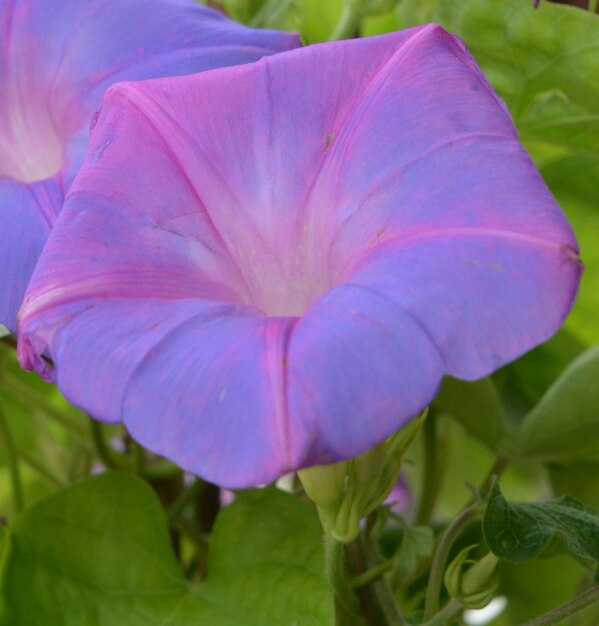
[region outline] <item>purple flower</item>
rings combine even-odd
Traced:
[[[89,139],[89,128],[94,112],[99,109],[106,87],[118,81],[178,75],[254,61],[265,55],[298,46],[297,36],[269,31],[254,31],[233,23],[221,15],[190,0],[0,0],[0,231],[3,237],[0,258],[2,285],[0,293],[0,322],[15,332],[17,312],[33,269],[70,185],[82,162]]]
[[[123,423],[144,446],[227,488],[267,483],[289,470],[347,459],[380,442],[421,411],[434,396],[444,374],[470,380],[484,376],[554,334],[571,308],[582,271],[573,232],[517,137],[508,113],[461,42],[437,26],[428,26],[386,36],[314,46],[269,57],[257,63],[188,77],[118,85],[108,91],[84,166],[40,260],[21,313],[20,359],[24,367],[36,369],[49,380],[53,374],[40,355],[47,350],[55,363],[58,384],[69,399],[99,419]]]

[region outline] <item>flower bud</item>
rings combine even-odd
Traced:
[[[474,609],[484,608],[492,599],[497,589],[498,582],[494,575],[495,568],[499,559],[490,552],[477,562],[467,558],[469,553],[478,546],[472,545],[463,549],[454,559],[446,569],[444,577],[445,586],[450,596],[458,600],[465,608]],[[469,563],[473,564],[464,572],[463,566]]]

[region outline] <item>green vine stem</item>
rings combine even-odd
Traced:
[[[325,574],[330,586],[334,593],[337,616],[339,623],[348,626],[358,625],[363,623],[360,617],[360,607],[358,599],[354,592],[350,587],[346,578],[346,545],[335,538],[330,530],[325,529],[324,537],[325,559]]]
[[[353,589],[357,589],[363,586],[371,583],[378,579],[393,569],[393,561],[387,561],[377,565],[354,577],[350,582],[350,587]]]
[[[204,485],[204,481],[198,478],[194,482],[189,488],[181,492],[179,496],[171,507],[168,513],[168,521],[171,526],[177,522],[185,510],[194,502]]]
[[[113,452],[105,440],[102,428],[102,423],[90,417],[90,426],[93,440],[99,457],[103,464],[109,469],[131,470],[131,468],[125,460]]]
[[[7,453],[7,457],[8,467],[11,479],[14,500],[15,510],[18,515],[24,508],[24,498],[22,482],[20,470],[18,450],[7,420],[3,407],[0,404],[0,432],[4,440]]]
[[[461,604],[453,598],[442,610],[437,613],[429,620],[425,622],[423,626],[447,626],[447,624],[451,623],[450,621],[462,608]]]
[[[561,623],[566,619],[576,614],[580,611],[594,604],[599,605],[599,586],[597,586],[567,603],[555,609],[524,624],[524,626],[548,626]]]
[[[465,509],[452,523],[446,530],[442,536],[436,548],[432,563],[429,580],[426,591],[424,616],[425,620],[431,620],[438,610],[445,568],[452,547],[454,543],[464,530],[480,518],[483,503],[476,502]]]
[[[416,526],[423,526],[428,524],[433,513],[440,491],[443,473],[445,456],[445,444],[444,437],[440,437],[438,413],[431,407],[423,426],[424,442],[423,448],[424,464],[422,492],[414,522]]]

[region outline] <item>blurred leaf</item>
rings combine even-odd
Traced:
[[[396,31],[399,29],[396,11],[396,8],[380,15],[370,16],[363,21],[361,31],[362,36],[366,37],[384,34]]]
[[[569,155],[550,161],[541,168],[541,172],[548,185],[565,211],[575,230],[581,251],[581,256],[586,267],[576,304],[566,323],[566,328],[588,345],[599,344],[599,166],[599,158],[580,155]],[[599,42],[599,31],[597,37]]]
[[[550,479],[552,487],[556,495],[569,495],[581,501],[588,506],[599,509],[599,463],[574,463],[572,464],[553,464],[549,466]]]
[[[440,391],[435,400],[435,404],[453,417],[472,435],[492,449],[497,451],[501,442],[508,432],[508,426],[501,403],[493,382],[488,378],[473,382],[466,382],[451,378],[445,378]]]
[[[294,498],[274,489],[252,491],[241,495],[218,519],[214,532],[207,580],[195,590],[190,589],[171,551],[164,514],[154,493],[146,483],[131,475],[110,473],[85,480],[42,501],[24,513],[10,529],[10,541],[1,565],[0,625],[5,626],[80,626],[84,624],[142,626],[196,626],[200,624],[227,626],[295,623],[316,626],[333,624],[333,605],[324,576],[320,525],[315,513]]]
[[[266,1],[267,0],[220,0],[219,5],[230,18],[241,23],[248,24],[259,10],[262,8]],[[214,3],[211,2],[203,3],[214,6]]]
[[[439,0],[401,0],[397,8],[398,24],[398,28],[406,28],[438,21],[438,8]]]
[[[585,350],[585,345],[566,330],[562,329],[558,334],[548,341],[515,361],[494,373],[492,378],[508,418],[513,425],[518,425],[539,401],[549,388],[573,360]]]
[[[599,155],[599,17],[572,7],[543,2],[538,10],[534,10],[533,3],[520,0],[504,0],[500,2],[485,0],[440,0],[436,3],[431,1],[405,0],[399,6],[401,27],[435,21],[462,37],[496,89],[508,104],[522,137],[548,142]]]
[[[558,499],[539,503],[507,502],[501,493],[499,486],[495,484],[490,494],[483,521],[483,530],[486,542],[493,553],[500,558],[515,563],[522,563],[535,559],[550,547],[552,554],[565,553],[583,561],[592,561],[596,566],[599,561],[599,512],[585,506],[572,498],[565,496]]]
[[[582,590],[584,581],[588,578],[588,573],[578,562],[566,557],[559,556],[549,558],[539,559],[523,564],[513,564],[506,561],[500,561],[497,572],[500,580],[499,594],[507,596],[509,600],[505,611],[501,618],[490,623],[494,626],[512,626],[522,624],[536,617],[552,610],[576,597]],[[599,622],[596,609],[560,623],[560,626],[596,626]]]
[[[547,462],[557,462],[599,459],[599,345],[585,352],[572,363],[523,421],[515,436],[514,453],[522,458],[531,458]]]
[[[343,4],[343,0],[314,0],[299,0],[302,12],[302,26],[301,33],[304,40],[307,44],[327,41],[339,20],[342,10]]]
[[[266,0],[262,5],[252,16],[249,22],[250,26],[256,28],[276,29],[290,31],[298,31],[301,26],[301,8],[299,4],[299,0]]]

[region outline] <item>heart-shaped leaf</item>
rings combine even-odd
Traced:
[[[152,488],[138,478],[126,474],[110,473],[90,478],[38,502],[17,519],[4,542],[1,563],[0,626],[121,626],[269,626],[273,624],[296,624],[319,626],[333,623],[333,602],[325,579],[320,525],[316,514],[294,498],[275,489],[255,490],[243,494],[219,516],[213,535],[207,581],[192,590],[180,570],[170,546],[165,517]]]
[[[566,496],[554,500],[538,503],[507,502],[496,484],[490,494],[483,522],[483,530],[488,546],[496,556],[514,563],[523,563],[534,559],[542,554],[565,552],[584,562],[599,563],[599,513]]]

